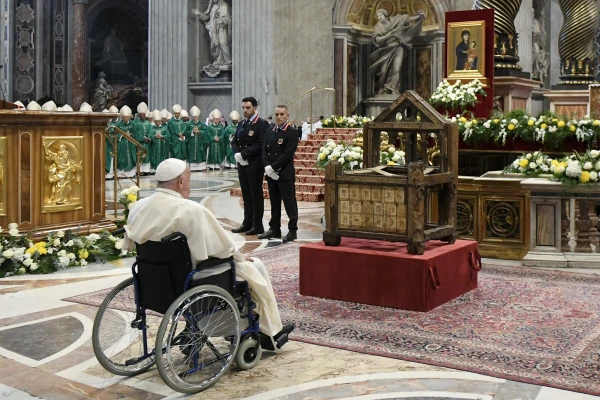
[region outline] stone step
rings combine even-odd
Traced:
[[[310,193],[300,192],[296,191],[296,201],[313,202],[321,202],[324,198],[324,194],[314,193]],[[233,197],[241,197],[241,188],[231,188],[230,191],[230,195]],[[263,194],[265,199],[269,198],[268,190],[263,189]]]

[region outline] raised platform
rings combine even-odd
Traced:
[[[424,255],[408,255],[406,244],[371,240],[343,238],[340,246],[330,247],[321,242],[300,247],[300,294],[310,296],[415,311],[427,312],[477,287],[477,276],[479,268],[477,242],[460,240],[451,245],[436,241],[427,242]]]

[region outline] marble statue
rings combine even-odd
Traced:
[[[127,65],[127,58],[124,52],[124,48],[123,44],[116,34],[116,30],[111,28],[109,36],[108,35],[104,42],[103,56],[101,60],[96,63],[96,66],[102,66],[106,63],[115,64],[121,65],[124,69]]]
[[[214,66],[231,65],[232,61],[231,54],[231,36],[232,32],[231,19],[231,9],[228,3],[224,0],[210,0],[210,4],[205,12],[201,12],[196,9],[192,9],[192,13],[198,16],[204,22],[210,38],[211,51]]]
[[[401,14],[390,17],[385,9],[379,9],[377,12],[377,17],[379,21],[374,27],[374,32],[372,36],[373,44],[378,48],[371,55],[372,64],[370,68],[372,72],[377,71],[377,86],[379,93],[400,94],[400,85],[401,69],[406,50],[413,38],[422,31],[422,25],[426,15],[422,11],[418,11],[416,16],[410,16],[405,14]]]
[[[94,99],[93,108],[99,111],[105,109],[109,99],[112,94],[113,89],[108,83],[105,78],[106,74],[102,71],[98,73],[98,77],[95,82],[94,93]]]
[[[532,53],[533,66],[532,64],[533,79],[541,81],[548,75],[549,59],[549,54],[546,50],[546,42],[547,34],[545,30],[545,22],[544,13],[540,12],[538,17],[533,19],[532,24]]]

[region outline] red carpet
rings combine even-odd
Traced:
[[[303,296],[299,295],[298,280],[299,246],[291,244],[266,249],[257,253],[269,268],[283,319],[298,323],[291,339],[324,346],[458,369],[523,382],[600,395],[600,276],[518,267],[505,267],[486,265],[479,274],[478,288],[427,313],[421,313]],[[109,291],[105,290],[68,299],[74,302],[98,306]]]

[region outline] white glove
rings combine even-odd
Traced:
[[[270,166],[265,167],[265,173],[269,176],[271,176],[274,172],[273,168],[269,165]]]
[[[244,166],[248,165],[248,162],[244,160],[240,153],[235,153],[234,157],[237,162],[241,165]]]
[[[242,160],[242,161],[238,163],[242,166],[248,166],[249,164],[249,162],[245,160]]]
[[[269,176],[272,178],[270,179],[277,180],[279,179],[279,175],[273,171]]]

